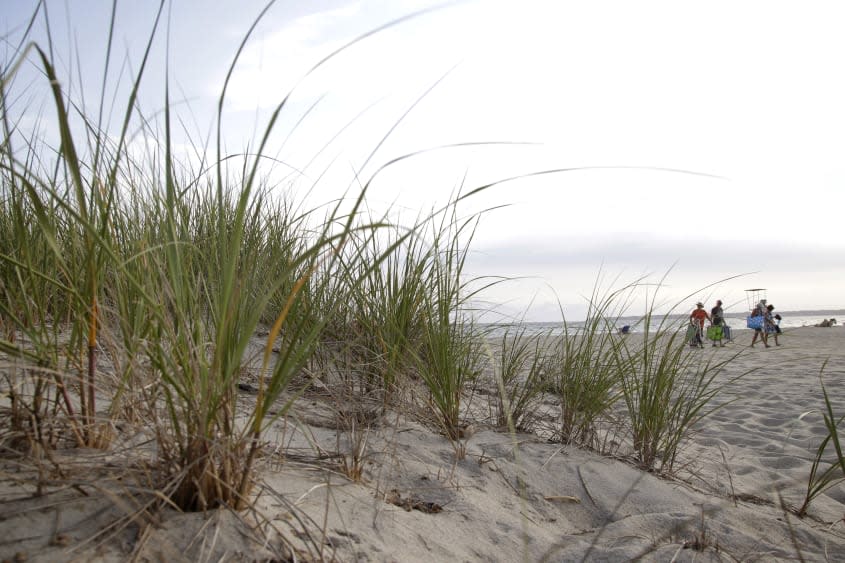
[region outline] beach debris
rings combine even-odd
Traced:
[[[442,506],[434,502],[424,501],[412,495],[403,499],[401,495],[396,489],[393,489],[385,495],[385,501],[389,503],[402,508],[406,511],[417,510],[429,514],[442,512]]]
[[[259,389],[255,386],[251,384],[247,383],[238,383],[238,386],[237,386],[239,390],[251,393],[257,393]]]
[[[55,536],[51,542],[51,545],[56,546],[63,547],[67,547],[72,543],[73,539],[70,535],[61,533],[60,533]]]
[[[458,439],[468,439],[476,433],[476,429],[475,425],[471,424],[462,424],[457,426],[455,430]]]

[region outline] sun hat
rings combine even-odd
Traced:
[[[697,306],[703,307],[705,305],[701,302],[697,302],[696,305]]]

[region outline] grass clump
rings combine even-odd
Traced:
[[[722,405],[713,406],[714,399],[730,382],[718,383],[715,378],[736,355],[717,360],[709,356],[704,358],[684,344],[684,323],[672,320],[669,314],[657,318],[649,309],[642,321],[643,338],[638,346],[629,346],[625,340],[616,350],[619,356],[621,394],[626,408],[635,458],[643,469],[671,472],[681,443],[697,423]]]
[[[12,432],[17,439],[51,449],[63,438],[81,446],[107,447],[114,421],[124,418],[151,429],[161,481],[170,501],[183,510],[200,510],[223,504],[239,509],[247,502],[264,431],[277,418],[284,415],[296,393],[290,385],[315,355],[327,326],[365,278],[383,265],[379,247],[365,255],[346,250],[354,237],[369,239],[385,225],[367,221],[360,213],[365,190],[350,201],[342,200],[319,219],[315,211],[295,213],[260,183],[262,155],[285,98],[267,122],[261,142],[239,170],[231,170],[218,144],[216,160],[193,169],[174,157],[171,104],[165,88],[163,121],[158,142],[141,155],[129,151],[126,141],[131,125],[155,130],[152,123],[137,113],[136,100],[158,20],[148,39],[143,66],[134,79],[117,141],[64,92],[51,57],[36,44],[19,54],[19,61],[33,52],[47,83],[61,138],[58,150],[36,137],[22,139],[23,152],[16,149],[22,130],[9,118],[17,61],[5,68],[2,79],[4,141],[0,147],[2,186],[0,229],[5,234],[0,251],[2,348],[13,366],[2,374],[11,392]],[[247,406],[238,400],[238,384],[245,374],[255,379],[258,394]],[[256,353],[249,343],[267,325],[264,348]],[[77,145],[77,131],[85,131],[86,147]],[[333,282],[346,272],[342,288]],[[225,83],[218,104],[223,108]]]
[[[337,398],[338,431],[350,437],[345,473],[359,480],[369,425],[398,400],[399,388],[422,381],[435,423],[453,441],[460,437],[462,395],[483,364],[463,269],[476,218],[458,219],[458,199],[406,229],[364,214],[366,189],[329,207],[302,211],[277,195],[262,181],[263,153],[290,94],[271,112],[256,146],[242,155],[223,154],[221,116],[235,55],[218,101],[216,147],[192,147],[201,160],[193,166],[176,157],[173,107],[166,82],[160,123],[141,115],[137,101],[164,3],[150,31],[142,65],[133,79],[116,137],[102,118],[93,119],[62,85],[52,55],[33,44],[2,70],[3,142],[0,146],[0,232],[4,234],[0,247],[0,347],[11,367],[2,371],[11,401],[11,434],[18,443],[54,449],[63,439],[79,446],[108,448],[115,426],[127,421],[147,430],[154,445],[155,486],[170,503],[183,510],[203,510],[223,504],[239,510],[248,503],[265,430],[285,414],[302,389],[319,376]],[[15,72],[31,54],[42,73],[61,137],[56,149],[37,136],[25,139],[13,115]],[[133,129],[157,134],[142,154],[128,148]],[[256,394],[247,401],[237,393],[244,378]],[[267,337],[259,350],[253,341],[259,333]],[[107,98],[107,71],[100,105]]]
[[[587,315],[582,327],[576,329],[563,320],[563,332],[559,344],[551,355],[546,357],[541,367],[544,381],[560,401],[561,414],[556,436],[563,443],[601,449],[604,441],[600,432],[601,423],[611,416],[613,406],[619,398],[620,368],[618,350],[621,342],[615,331],[616,321],[624,307],[620,307],[619,300],[629,288],[601,294],[596,286],[588,303]]]
[[[462,437],[461,411],[462,397],[466,386],[480,375],[484,362],[483,348],[468,303],[474,293],[467,290],[467,284],[462,275],[467,253],[464,241],[468,244],[474,232],[476,218],[460,221],[455,215],[456,209],[452,206],[450,215],[444,213],[439,224],[434,224],[430,255],[431,265],[426,281],[426,290],[423,295],[420,350],[416,357],[416,369],[428,392],[428,402],[436,415],[437,423],[446,436],[455,442]]]
[[[498,341],[497,354],[493,354],[493,369],[497,377],[496,414],[496,423],[499,428],[512,428],[519,431],[532,431],[538,416],[537,409],[540,397],[545,388],[543,373],[541,369],[550,337],[546,333],[529,334],[526,326],[521,323],[513,327],[508,327]]]
[[[821,385],[824,401],[824,410],[822,411],[826,434],[818,446],[815,453],[810,470],[803,502],[797,511],[799,517],[805,516],[813,500],[832,487],[845,481],[845,458],[839,434],[839,429],[842,425],[845,416],[836,416],[832,407],[827,390],[822,381]],[[802,418],[808,414],[804,413]]]

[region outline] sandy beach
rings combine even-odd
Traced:
[[[357,483],[338,470],[338,451],[349,451],[349,431],[339,437],[330,409],[317,389],[300,397],[291,416],[276,422],[267,439],[253,506],[239,514],[225,509],[190,514],[172,510],[144,511],[150,495],[137,486],[138,452],[149,446],[142,430],[127,428],[111,450],[64,450],[44,455],[39,462],[2,459],[0,538],[0,561],[260,561],[281,559],[286,544],[303,560],[366,561],[772,561],[776,560],[845,561],[845,485],[836,485],[814,500],[806,517],[798,518],[793,511],[803,500],[815,448],[824,436],[820,372],[836,413],[845,414],[845,329],[805,327],[787,330],[780,338],[780,347],[750,349],[751,332],[739,331],[727,347],[700,349],[702,356],[737,355],[720,377],[727,379],[748,372],[716,400],[724,405],[701,423],[683,446],[672,478],[641,471],[626,459],[617,459],[547,441],[535,435],[505,433],[480,420],[468,428],[464,456],[458,460],[454,444],[407,414],[389,413],[357,432],[363,474]],[[491,397],[476,392],[467,405],[483,413]],[[248,385],[239,400],[251,400]]]

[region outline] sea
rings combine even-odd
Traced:
[[[778,311],[782,318],[780,325],[783,330],[800,327],[813,326],[827,319],[838,319],[835,328],[842,328],[845,324],[845,309],[823,310]],[[482,328],[487,328],[490,337],[499,337],[518,326],[525,329],[525,335],[542,334],[557,336],[564,333],[563,321],[554,322],[523,322],[518,324],[500,323],[481,323]],[[640,317],[631,316],[617,318],[613,331],[627,325],[631,333],[640,333],[644,331]],[[727,325],[734,331],[751,330],[746,327],[746,316],[727,313],[725,316]],[[585,323],[577,321],[573,322],[567,321],[568,334],[576,334],[583,329]],[[677,322],[679,326],[687,323],[688,315],[670,315],[666,321],[672,323]],[[663,318],[655,314],[652,318],[650,329],[654,330]]]

